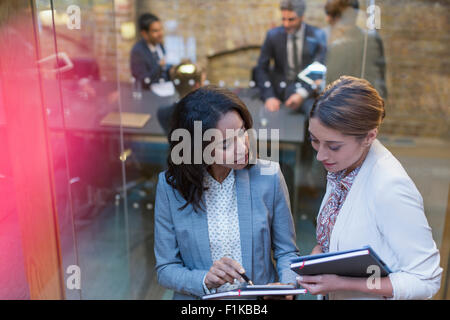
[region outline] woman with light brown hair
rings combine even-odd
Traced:
[[[386,277],[379,278],[379,286],[367,286],[367,278],[356,278],[333,275],[305,276],[299,277],[298,282],[312,294],[329,294],[329,299],[373,299],[382,298],[405,299],[429,299],[439,290],[442,270],[439,265],[440,257],[424,212],[422,197],[398,160],[377,140],[378,130],[385,116],[384,101],[368,81],[348,76],[342,76],[327,87],[325,91],[316,102],[310,114],[309,130],[312,146],[317,152],[317,160],[322,162],[327,172],[327,189],[318,215],[316,232],[317,242],[312,254],[358,249],[369,244],[393,272]]]

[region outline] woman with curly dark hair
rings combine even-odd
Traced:
[[[252,127],[252,117],[244,104],[234,93],[211,85],[191,92],[176,105],[169,134],[170,152],[167,171],[160,174],[157,189],[155,212],[155,251],[158,280],[161,285],[175,291],[175,299],[197,298],[217,290],[226,290],[231,285],[243,280],[241,275],[245,273],[255,284],[282,283],[295,283],[295,274],[290,269],[290,260],[299,254],[295,242],[295,232],[290,208],[288,191],[278,163],[256,159],[250,151],[248,132]]]

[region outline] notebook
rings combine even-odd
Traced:
[[[101,120],[100,125],[105,126],[118,126],[122,125],[123,127],[136,128],[143,128],[150,119],[151,118],[150,114],[137,113],[123,112],[122,113],[116,112],[111,112]]]
[[[300,275],[337,274],[335,275],[354,277],[368,277],[379,271],[379,276],[384,277],[392,272],[389,268],[379,257],[373,249],[369,246],[366,246],[360,249],[304,256],[295,259],[291,261],[291,269]]]
[[[248,285],[228,291],[224,292],[209,294],[202,297],[203,300],[226,299],[237,299],[241,298],[244,299],[255,298],[263,296],[280,295],[292,295],[305,294],[307,289],[302,289],[297,287],[293,285]]]

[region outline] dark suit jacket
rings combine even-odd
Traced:
[[[151,52],[146,41],[142,39],[136,43],[131,50],[130,61],[131,72],[134,78],[135,78],[139,81],[143,82],[145,78],[149,78],[152,83],[158,82],[162,78],[169,81],[168,68],[163,68],[159,66],[158,62]],[[161,45],[163,52],[165,53],[164,46]]]
[[[264,44],[263,44],[257,66],[254,74],[257,86],[260,88],[263,100],[273,97],[277,97],[282,100],[287,99],[291,94],[295,93],[295,82],[287,85],[284,96],[280,97],[279,84],[283,81],[287,83],[286,77],[288,68],[287,51],[287,34],[284,27],[280,26],[272,29],[268,31]],[[323,30],[304,23],[305,31],[305,35],[304,39],[301,66],[302,70],[315,61],[325,64],[326,48],[326,36]],[[268,89],[264,85],[266,81],[270,81],[271,85]],[[274,63],[273,70],[270,66],[272,59]],[[310,91],[310,88],[305,86],[306,90]]]

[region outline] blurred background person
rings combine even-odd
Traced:
[[[170,65],[166,64],[165,55],[165,49],[163,44],[164,34],[162,24],[158,17],[150,13],[145,13],[139,17],[138,25],[142,39],[137,42],[132,48],[130,58],[130,64],[132,76],[141,83],[143,87],[148,89],[151,83],[158,83],[160,79],[169,80],[169,75]]]
[[[186,95],[190,92],[202,86],[204,81],[206,78],[206,73],[202,70],[200,66],[194,64],[189,60],[183,60],[179,65],[171,69],[170,74],[170,78],[173,82],[177,93],[179,98],[178,100],[182,99]],[[160,107],[157,112],[157,116],[158,120],[166,135],[167,135],[169,131],[170,121],[172,115],[176,104],[173,105]]]
[[[331,83],[343,75],[347,75],[357,77],[361,77],[369,81],[377,90],[384,99],[388,96],[385,81],[385,61],[383,43],[376,30],[364,30],[357,26],[357,18],[359,10],[359,4],[358,0],[328,0],[325,6],[326,19],[329,26],[324,29],[327,36],[327,56],[326,63],[327,69],[326,84]]]
[[[267,34],[259,57],[257,66],[254,71],[254,76],[266,108],[270,111],[278,111],[283,101],[287,107],[308,114],[314,101],[311,95],[312,89],[306,85],[299,82],[297,76],[302,70],[315,61],[325,63],[326,45],[325,34],[322,30],[302,22],[306,6],[305,0],[282,0],[280,6],[282,17],[282,26],[271,29]],[[272,68],[271,60],[275,61]]]

